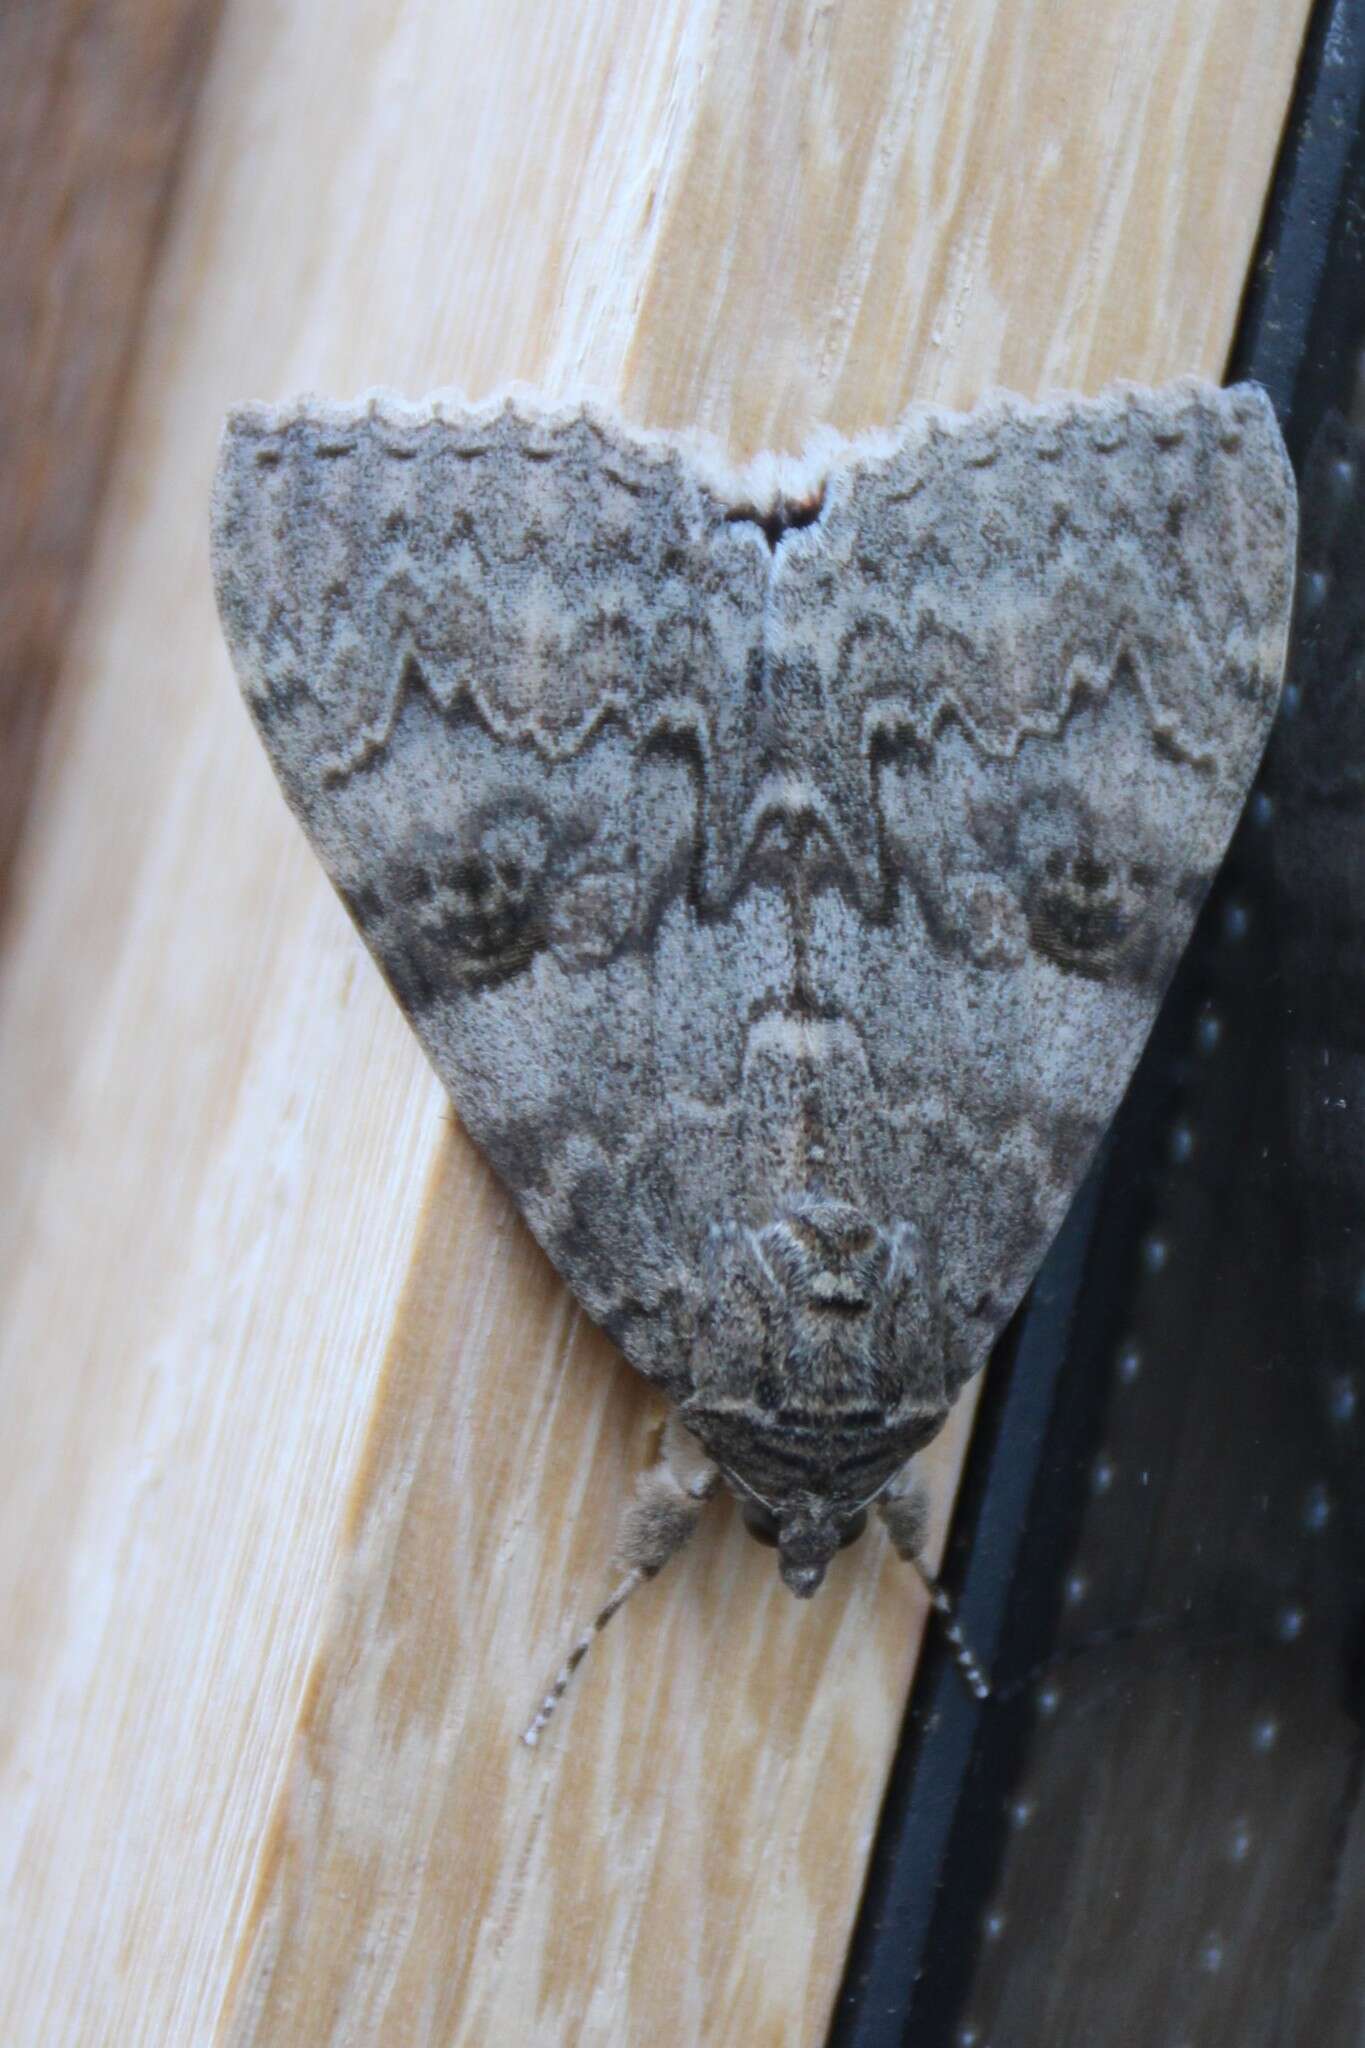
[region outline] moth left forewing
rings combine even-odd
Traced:
[[[736,690],[760,628],[764,548],[739,531],[672,448],[626,435],[580,408],[540,416],[509,405],[490,413],[417,416],[375,408],[239,414],[225,440],[215,495],[214,566],[224,624],[248,702],[289,799],[454,1100],[571,1286],[646,1374],[680,1385],[710,1203],[734,1199],[734,1147],[726,1141],[741,1056],[733,1019],[762,989],[766,940],[751,909],[726,927],[698,916],[709,849],[728,843],[712,819],[744,750],[745,692]]]

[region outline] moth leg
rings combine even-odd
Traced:
[[[907,1465],[876,1504],[878,1512],[896,1553],[913,1567],[923,1583],[931,1603],[942,1620],[944,1633],[964,1682],[979,1701],[989,1698],[991,1687],[958,1622],[953,1601],[935,1577],[924,1566],[921,1555],[928,1533],[929,1513],[927,1497]]]
[[[656,1576],[692,1535],[706,1501],[717,1491],[721,1474],[675,1417],[670,1417],[665,1429],[658,1462],[640,1475],[618,1532],[614,1561],[624,1574],[587,1629],[576,1642],[522,1738],[525,1745],[534,1747],[575,1673],[599,1633],[639,1586]]]

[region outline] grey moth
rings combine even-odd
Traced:
[[[622,1578],[527,1731],[534,1740],[597,1627],[676,1551],[717,1489],[732,1491],[793,1592],[806,1597],[875,1506],[902,1556],[917,1558],[926,1520],[913,1466],[1028,1286],[1119,1100],[1255,773],[1278,696],[1292,589],[1296,497],[1265,393],[1188,381],[1031,405],[998,397],[966,415],[915,407],[891,433],[736,470],[702,442],[630,429],[608,408],[514,394],[475,408],[453,398],[241,409],[229,420],[213,500],[213,562],[222,623],[249,709],[291,805],[472,1134],[575,1295],[673,1405],[660,1463],[643,1476],[622,1528]]]

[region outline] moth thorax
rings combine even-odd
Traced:
[[[801,1194],[777,1206],[769,1221],[759,1228],[723,1223],[712,1232],[706,1301],[691,1362],[695,1404],[706,1412],[741,1410],[751,1423],[793,1425],[811,1421],[826,1429],[856,1418],[860,1427],[898,1412],[906,1392],[906,1367],[932,1353],[932,1333],[911,1230],[898,1221],[888,1228],[851,1202]]]

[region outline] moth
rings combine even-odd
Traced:
[[[891,433],[734,469],[707,443],[629,428],[607,407],[512,394],[475,408],[453,398],[245,408],[229,419],[213,499],[213,561],[221,620],[249,708],[289,802],[471,1132],[582,1305],[673,1404],[659,1463],[643,1475],[622,1526],[622,1578],[527,1730],[534,1741],[597,1628],[677,1551],[722,1486],[803,1599],[876,1507],[899,1553],[915,1562],[926,1534],[915,1466],[1032,1279],[1120,1098],[1257,768],[1279,692],[1292,589],[1296,495],[1266,394],[1189,381],[1032,404],[996,397],[967,415],[914,407]]]

